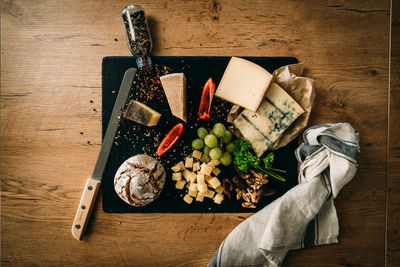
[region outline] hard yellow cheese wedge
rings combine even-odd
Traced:
[[[134,100],[132,100],[128,105],[128,106],[125,112],[125,116],[126,118],[141,124],[148,126],[156,126],[161,116],[161,114],[144,104]]]
[[[232,57],[217,88],[215,95],[220,98],[243,107],[254,112],[257,110],[262,100],[272,79],[272,75],[263,68],[256,64],[242,58]]]

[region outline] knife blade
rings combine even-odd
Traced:
[[[72,235],[78,240],[82,240],[85,232],[86,227],[93,209],[101,182],[103,174],[114,140],[115,136],[125,103],[137,70],[136,68],[130,68],[125,72],[111,116],[108,125],[96,163],[92,175],[92,177],[87,179],[83,192],[72,227]]]

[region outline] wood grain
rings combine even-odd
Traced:
[[[400,117],[400,3],[397,1],[393,1],[392,3],[391,40],[390,85],[389,114],[388,158],[387,203],[387,266],[390,267],[400,266],[400,123],[399,125]]]
[[[222,241],[248,214],[103,214],[99,197],[88,229],[89,233],[85,242],[74,241],[70,229],[86,178],[90,176],[101,145],[101,61],[104,56],[128,55],[119,12],[129,1],[74,1],[70,0],[50,1],[2,0],[1,19],[1,125],[0,129],[1,221],[1,261],[3,266],[119,265],[124,266],[204,266]],[[357,174],[353,181],[343,189],[336,202],[340,226],[340,244],[290,252],[284,263],[285,266],[383,266],[385,261],[386,185],[388,175],[388,185],[396,185],[399,168],[387,168],[388,102],[390,0],[346,1],[209,1],[140,1],[150,18],[150,25],[154,43],[153,55],[230,56],[296,56],[307,68],[307,76],[315,79],[317,98],[310,124],[345,121],[351,123],[361,136],[361,160]],[[398,225],[388,223],[388,262],[398,263]],[[388,201],[390,218],[398,218],[398,191],[388,186]],[[389,166],[398,166],[398,140],[391,133]],[[391,100],[396,104],[398,84],[392,72]],[[394,133],[398,132],[395,121],[400,112],[393,106],[390,126]]]

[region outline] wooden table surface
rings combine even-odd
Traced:
[[[130,56],[125,41],[120,14],[121,8],[133,2],[105,0],[101,1],[43,0],[39,1],[1,0],[1,135],[0,146],[1,206],[1,265],[6,266],[86,266],[93,265],[130,266],[205,266],[221,242],[248,214],[107,214],[102,211],[100,196],[88,228],[88,234],[82,243],[73,239],[70,229],[86,178],[91,175],[101,144],[101,61],[104,56]],[[306,65],[306,76],[315,79],[317,97],[310,124],[348,122],[361,134],[361,161],[355,178],[344,188],[335,201],[340,225],[339,244],[289,252],[283,266],[399,266],[400,262],[400,126],[400,68],[399,2],[386,0],[334,1],[297,1],[293,0],[271,1],[219,1],[144,0],[140,2],[148,14],[154,43],[153,54],[159,56],[294,56]]]

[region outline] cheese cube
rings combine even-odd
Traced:
[[[217,204],[221,204],[222,200],[223,202],[224,196],[222,194],[218,193],[219,194],[216,194],[214,198],[214,202]]]
[[[171,170],[174,172],[179,172],[181,170],[180,167],[181,166],[176,165],[172,167],[171,166]]]
[[[194,163],[193,164],[193,168],[192,166],[193,171],[197,171],[200,170],[200,162],[196,162]]]
[[[184,163],[185,162],[181,161],[176,165],[180,167],[180,170],[184,170],[185,169],[184,164]]]
[[[214,194],[215,194],[215,192],[211,190],[209,190],[205,193],[201,193],[205,195],[204,196],[209,198],[213,198]]]
[[[211,161],[207,163],[207,167],[208,166],[212,168],[212,171],[215,167],[215,166]]]
[[[125,115],[126,118],[131,120],[137,123],[148,126],[153,126],[157,125],[159,120],[161,116],[161,114],[154,110],[144,104],[134,100],[131,100],[129,103],[124,115]]]
[[[172,173],[172,180],[177,181],[178,181],[182,179],[182,173],[180,172],[176,173]]]
[[[213,168],[209,166],[206,164],[204,162],[201,166],[200,173],[206,175],[210,175],[213,169],[211,169]]]
[[[201,202],[203,202],[204,196],[205,195],[198,194],[196,198],[196,201]]]
[[[205,184],[205,176],[206,175],[199,173],[197,175],[197,182],[200,184]]]
[[[212,172],[215,176],[219,176],[217,175],[222,171],[218,168],[214,168]]]
[[[212,178],[208,181],[212,188],[216,189],[217,188],[221,185],[220,180],[219,182],[218,178],[214,177]]]
[[[181,181],[177,181],[175,188],[179,189],[183,189],[186,183],[186,181],[184,180],[179,180]]]
[[[197,192],[198,191],[198,187],[196,186],[199,184],[195,183],[191,183],[189,187],[189,191],[193,191]]]
[[[193,158],[189,157],[186,157],[185,164],[185,168],[192,168],[193,162]]]
[[[186,194],[183,199],[186,203],[191,204],[193,200],[193,198],[187,194]]]
[[[222,194],[224,192],[224,188],[221,186],[220,186],[216,188],[215,191],[216,192],[220,194]]]
[[[205,184],[199,184],[201,183],[197,184],[198,190],[200,192],[204,193],[208,191],[208,186]]]
[[[210,161],[210,159],[207,155],[203,154],[202,155],[200,159],[200,161],[201,161],[206,163]]]
[[[171,168],[172,171],[174,172],[183,171],[185,169],[183,161],[181,161],[172,167]]]
[[[227,67],[215,93],[216,96],[230,102],[238,105],[255,112],[258,108],[263,98],[272,79],[272,75],[263,68],[256,64],[242,58],[232,57]]]
[[[194,183],[195,182],[197,177],[196,173],[192,172],[189,172],[188,177],[189,181],[192,183]]]
[[[199,150],[194,150],[193,153],[193,157],[199,160],[200,160],[201,156],[202,156],[202,152],[198,151]]]
[[[183,176],[188,182],[189,180],[189,176],[191,172],[192,171],[190,171],[186,169],[185,168],[183,172]]]
[[[190,190],[188,191],[188,195],[192,197],[196,197],[198,192],[196,187],[196,191],[192,191]]]
[[[208,175],[205,175],[204,178],[205,182],[210,185],[209,182],[210,179],[212,179],[212,176]]]
[[[215,166],[218,166],[220,163],[220,161],[218,160],[213,159],[212,161],[211,159],[211,163]]]

